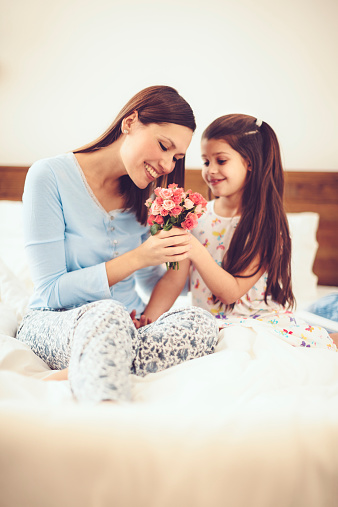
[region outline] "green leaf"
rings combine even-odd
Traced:
[[[155,235],[158,231],[160,228],[159,224],[153,224],[150,228],[151,235]]]
[[[163,228],[163,230],[167,231],[171,230],[172,226],[172,225],[169,221]]]

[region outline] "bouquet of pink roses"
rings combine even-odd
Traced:
[[[151,227],[150,229],[152,236],[162,229],[168,231],[174,226],[181,227],[187,230],[191,230],[197,226],[198,220],[206,210],[207,201],[198,193],[190,190],[185,191],[174,183],[165,188],[157,187],[154,191],[155,195],[154,199],[148,198],[145,204],[149,209],[148,223]],[[179,262],[171,262],[167,264],[167,269],[179,269]]]

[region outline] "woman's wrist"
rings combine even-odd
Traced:
[[[106,269],[109,286],[115,285],[117,283],[123,280],[137,271],[149,265],[144,262],[144,257],[137,252],[138,248],[125,253],[118,257],[112,259],[106,262]]]

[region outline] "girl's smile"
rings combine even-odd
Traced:
[[[224,140],[214,139],[203,139],[201,144],[203,164],[202,174],[203,178],[212,191],[215,197],[229,198],[240,202],[247,175],[249,168],[249,163]]]
[[[221,182],[226,180],[226,178],[217,179],[209,178],[208,179],[208,183],[213,186],[214,186],[220,183]]]

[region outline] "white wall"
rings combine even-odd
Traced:
[[[334,0],[157,0],[0,0],[0,165],[29,165],[36,159],[76,148],[97,137],[111,122],[124,103],[137,91],[152,84],[167,84],[175,87],[191,103],[199,126],[187,155],[187,167],[200,167],[199,141],[202,130],[216,117],[231,112],[248,113],[262,118],[274,128],[281,142],[285,165],[289,169],[319,170],[338,170],[338,103],[337,96],[338,2]]]

